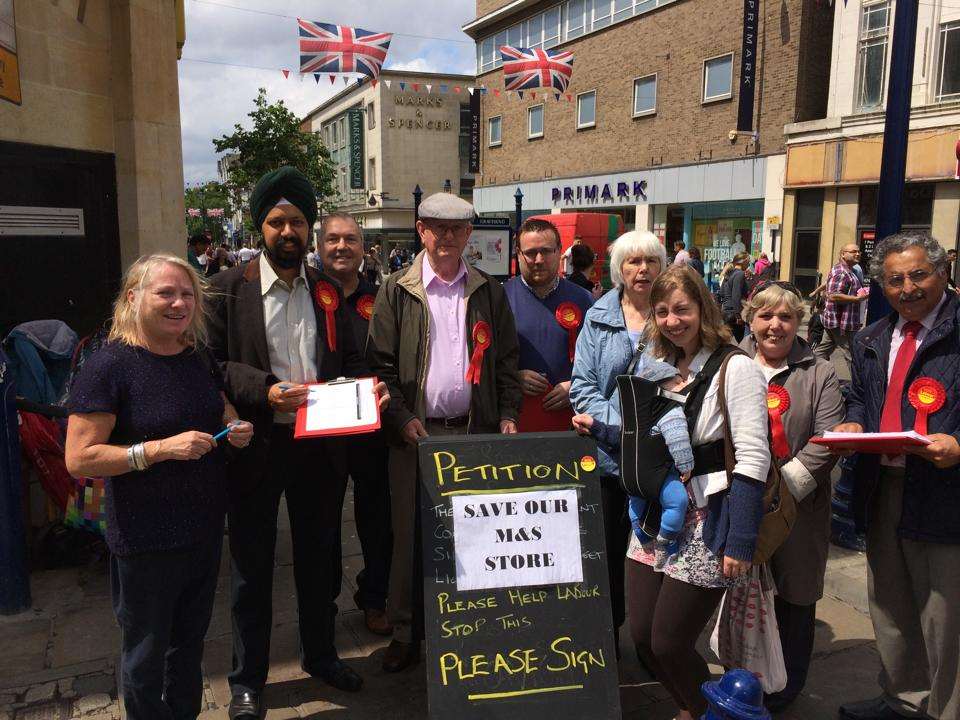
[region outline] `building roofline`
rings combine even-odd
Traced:
[[[538,4],[541,0],[514,0],[491,12],[477,18],[463,25],[461,29],[464,33],[476,40],[481,30],[490,25],[531,6]]]
[[[303,116],[301,125],[330,106],[349,96],[353,92],[365,90],[370,86],[370,79],[365,77],[359,86],[354,82],[347,85],[333,96]],[[425,72],[383,69],[379,77],[415,77],[458,80],[471,82],[476,79],[474,75],[467,75],[447,73]]]

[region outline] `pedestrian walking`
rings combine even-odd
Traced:
[[[816,345],[815,354],[820,358],[829,359],[835,350],[839,348],[849,368],[851,360],[850,343],[861,326],[860,304],[866,301],[868,294],[858,294],[863,285],[853,269],[861,256],[857,244],[848,244],[842,248],[838,262],[832,267],[826,283],[824,308],[821,314],[821,321],[824,331],[822,340]]]

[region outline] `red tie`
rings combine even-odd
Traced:
[[[916,353],[917,345],[916,338],[922,326],[920,322],[912,321],[907,323],[902,327],[901,334],[903,339],[898,351],[887,388],[880,424],[880,432],[900,432],[902,428],[901,409],[905,380],[910,366]]]

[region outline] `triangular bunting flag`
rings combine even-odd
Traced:
[[[535,100],[536,98],[536,92],[531,92],[531,98]]]
[[[432,91],[432,84],[426,84],[425,86],[427,90],[427,92],[429,95]]]
[[[371,84],[373,88],[376,88],[378,81],[376,78],[372,78],[371,80]]]
[[[314,77],[316,84],[319,84],[320,78],[320,74],[318,73],[314,73]]]
[[[566,93],[568,94],[565,94],[566,99],[568,102],[572,102],[572,94]]]
[[[523,91],[518,91],[520,90],[516,91],[519,98],[521,101],[523,98]]]
[[[561,93],[557,92],[554,93],[555,99],[555,101],[559,101],[561,96]]]
[[[494,95],[495,97],[499,97],[500,95],[501,94],[499,89],[494,89]]]
[[[285,79],[288,79],[290,71],[288,70],[290,69],[282,69],[281,71]]]
[[[473,87],[469,87],[468,85],[467,89],[468,93],[472,96],[474,94],[475,90],[475,88]]]
[[[412,87],[415,92],[418,92],[419,90],[419,85],[418,83],[414,83],[413,82]]]
[[[350,81],[350,78],[346,77],[348,76],[343,76],[343,83],[346,87]]]
[[[383,80],[384,83],[387,88],[390,89],[392,84],[392,80],[388,80],[387,79]]]
[[[459,86],[454,86],[454,92],[459,94],[460,92],[461,94],[461,87]]]
[[[329,76],[330,84],[333,85],[335,81],[335,77],[337,77],[333,74],[330,74]]]
[[[406,82],[402,81],[399,82],[399,87],[402,93],[406,88]]]

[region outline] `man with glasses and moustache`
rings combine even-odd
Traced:
[[[902,233],[885,238],[876,248],[871,269],[894,312],[867,327],[854,338],[852,376],[845,423],[834,429],[843,432],[892,432],[914,429],[930,438],[930,445],[912,447],[907,455],[860,454],[857,465],[854,502],[859,528],[866,524],[869,604],[882,669],[879,680],[883,695],[873,700],[841,706],[839,715],[847,720],[898,720],[902,717],[928,717],[940,720],[960,718],[960,483],[957,466],[960,462],[960,335],[960,300],[947,289],[948,258],[942,247],[927,233]]]
[[[425,247],[406,270],[391,274],[377,293],[366,351],[372,371],[389,386],[392,400],[382,418],[389,437],[391,499],[394,539],[387,609],[395,634],[383,660],[383,670],[396,673],[418,661],[422,626],[422,601],[416,600],[422,580],[415,549],[416,490],[419,440],[427,436],[517,432],[521,388],[517,370],[518,346],[514,320],[501,283],[464,262],[462,255],[472,230],[473,206],[455,195],[440,192],[422,200],[416,227]]]
[[[511,279],[504,286],[516,323],[520,349],[519,365],[524,397],[519,428],[521,432],[569,429],[573,413],[569,398],[570,381],[573,362],[573,349],[586,312],[592,305],[593,299],[590,293],[569,280],[560,277],[561,240],[555,226],[546,220],[530,219],[523,223],[518,234],[518,252],[520,275]]]

